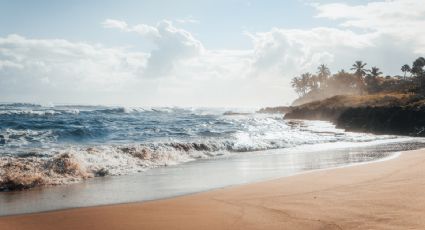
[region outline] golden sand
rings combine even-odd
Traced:
[[[26,215],[0,217],[0,230],[19,229],[27,230],[34,229],[46,230],[53,229],[89,229],[93,230],[124,229],[195,229],[199,230],[220,229],[378,229],[425,229],[425,150],[418,150],[403,153],[398,159],[350,167],[320,171],[269,181],[233,187],[169,199],[149,202],[74,209]]]

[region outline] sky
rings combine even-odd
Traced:
[[[377,66],[386,74],[401,74],[400,67],[425,54],[425,5],[422,0],[339,1],[335,0],[318,1],[302,0],[275,1],[233,0],[130,1],[96,0],[89,1],[77,0],[66,1],[48,0],[33,1],[13,0],[0,0],[0,102],[26,102],[46,104],[90,104],[143,106],[259,107],[290,104],[297,96],[290,86],[290,79],[306,71],[315,73],[320,64],[327,64],[333,73],[343,68],[348,70],[354,61],[362,60],[368,63],[368,67]]]

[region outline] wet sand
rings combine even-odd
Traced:
[[[336,169],[317,171],[276,180],[232,187],[208,192],[168,199],[148,202],[74,209],[17,216],[0,217],[0,230],[15,229],[121,229],[283,229],[425,229],[425,150],[416,150],[403,153],[399,158],[380,162]]]

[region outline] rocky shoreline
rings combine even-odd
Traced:
[[[397,106],[392,107],[358,108],[350,108],[344,111],[338,118],[336,122],[336,125],[341,128],[352,131],[367,132],[372,132],[378,134],[389,134],[415,136],[425,136],[425,109],[423,108],[417,109],[417,108]]]
[[[425,136],[425,98],[416,95],[408,94],[399,94],[397,95],[381,95],[349,96],[336,96],[323,100],[292,107],[284,116],[285,119],[295,119],[318,120],[330,121],[335,124],[338,128],[342,128],[348,131],[367,132],[378,134],[388,134],[414,136]]]

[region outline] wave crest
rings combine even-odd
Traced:
[[[0,165],[1,169],[0,174],[0,191],[19,190],[26,189],[42,185],[56,185],[79,181],[94,176],[83,167],[83,166],[73,155],[66,153],[55,156],[51,159],[29,158],[15,158],[9,157],[0,159]]]
[[[202,143],[169,143],[165,144],[141,145],[109,146],[101,146],[75,149],[69,149],[47,155],[39,154],[29,154],[26,156],[9,156],[0,158],[0,191],[21,190],[43,185],[54,185],[74,183],[89,178],[99,176],[128,174],[143,171],[147,169],[163,166],[174,165],[179,163],[191,161],[200,158],[207,158],[225,154],[216,152],[219,148]]]

